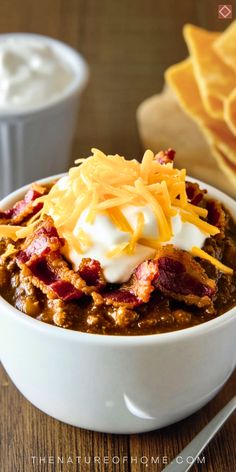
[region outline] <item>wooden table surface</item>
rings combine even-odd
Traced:
[[[167,66],[185,57],[186,50],[181,34],[183,24],[190,22],[212,29],[223,30],[230,20],[218,20],[217,15],[218,2],[211,0],[182,0],[178,2],[171,0],[129,0],[125,1],[105,0],[8,0],[0,0],[0,33],[18,31],[40,33],[61,39],[82,52],[89,64],[91,74],[89,84],[83,96],[80,112],[76,139],[73,152],[74,157],[88,155],[90,147],[98,147],[109,153],[120,153],[130,157],[141,157],[141,148],[136,127],[135,112],[138,104],[147,97],[161,90],[163,83],[163,73]],[[81,470],[86,471],[162,471],[166,462],[171,460],[231,397],[235,390],[235,376],[230,379],[223,389],[212,402],[193,416],[173,426],[151,433],[127,436],[117,436],[94,433],[65,425],[44,415],[23,398],[2,369],[0,373],[0,435],[1,439],[0,472],[63,471]],[[204,462],[193,467],[192,471],[233,472],[236,467],[236,456],[233,441],[235,434],[235,421],[232,417],[204,453]],[[64,464],[55,464],[57,456],[64,458]],[[76,456],[81,456],[82,466],[76,465]],[[234,0],[233,5],[235,18],[236,5]],[[103,463],[107,455],[109,464]],[[153,465],[152,456],[158,462]]]

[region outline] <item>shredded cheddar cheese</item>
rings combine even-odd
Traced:
[[[136,243],[139,241],[140,237],[141,238],[144,225],[144,216],[142,212],[138,214],[137,219],[137,225],[132,235],[132,237],[129,244],[128,251],[131,255],[134,251]]]
[[[194,215],[193,213],[188,213],[185,211],[182,211],[180,212],[183,223],[184,222],[188,222],[193,224],[197,226],[203,231],[213,236],[219,233],[220,231],[218,228],[201,219],[198,215]]]
[[[15,240],[19,239],[17,235],[17,231],[21,230],[22,228],[21,226],[17,226],[5,225],[4,224],[0,226],[0,237],[6,237],[12,239],[13,241],[17,241]]]
[[[197,257],[208,260],[210,263],[214,265],[217,269],[226,274],[228,274],[232,275],[233,273],[233,269],[225,265],[219,261],[215,258],[211,256],[203,250],[197,247],[193,247],[191,251],[192,255],[195,257]]]
[[[140,238],[138,242],[144,246],[146,246],[156,250],[160,248],[160,244],[156,239],[150,238]]]
[[[116,208],[110,208],[107,210],[107,214],[108,214],[110,218],[118,229],[124,232],[128,232],[132,234],[132,229],[129,223],[122,212],[118,207],[114,207]]]
[[[149,150],[147,150],[144,155],[141,163],[140,176],[144,182],[144,183],[148,183],[150,171],[151,171],[154,154]]]
[[[170,224],[168,224],[167,218],[157,198],[155,198],[149,190],[145,188],[145,186],[141,178],[140,178],[136,180],[135,185],[140,195],[140,197],[145,199],[147,204],[152,208],[156,217],[158,227],[160,227],[160,240],[164,242],[164,241],[168,241],[171,237],[171,229]]]
[[[25,238],[33,232],[35,227],[38,222],[38,220],[34,221],[34,222],[27,226],[17,227],[12,226],[11,228],[13,229],[16,228],[15,234],[15,238],[12,239],[21,239]]]
[[[117,256],[126,251],[129,245],[129,242],[124,242],[117,245],[106,253],[106,257],[111,258]]]
[[[208,213],[207,209],[199,207],[190,203],[187,203],[185,206],[185,210],[189,210],[191,213],[196,214],[204,218],[206,218],[208,214]]]
[[[91,246],[92,244],[92,242],[90,238],[81,227],[78,231],[77,236],[79,240],[86,248]]]
[[[93,224],[97,214],[106,214],[119,230],[129,234],[129,241],[118,245],[107,251],[107,257],[114,257],[119,254],[133,254],[137,243],[156,249],[163,243],[167,242],[173,237],[171,218],[179,212],[182,221],[191,223],[207,234],[213,236],[219,233],[219,229],[206,221],[207,213],[206,209],[191,204],[186,194],[186,169],[175,169],[172,163],[160,164],[151,151],[147,149],[140,164],[137,160],[127,160],[119,155],[107,155],[96,149],[92,149],[92,155],[85,159],[79,159],[75,161],[76,166],[70,169],[68,173],[68,181],[66,187],[61,187],[57,183],[53,185],[49,193],[37,199],[34,203],[43,202],[43,208],[35,215],[29,221],[25,226],[0,225],[0,236],[8,237],[14,240],[24,238],[32,233],[36,224],[45,213],[53,215],[54,223],[60,235],[66,239],[68,245],[73,244],[77,251],[82,254],[93,244],[88,235],[82,230],[72,233],[80,216],[85,209],[87,210],[86,223]],[[132,228],[122,210],[129,205],[141,207],[150,206],[155,216],[159,238],[155,239],[143,236],[144,220],[144,215],[141,210],[137,216],[136,227]],[[227,273],[232,273],[231,269],[226,267],[218,261],[205,253],[200,248],[193,248],[192,253],[197,256],[207,258],[218,268]]]

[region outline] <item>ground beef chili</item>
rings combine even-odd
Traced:
[[[200,324],[221,315],[236,304],[236,275],[226,275],[205,259],[195,258],[185,251],[177,249],[170,245],[162,246],[156,258],[145,262],[139,265],[128,282],[122,285],[106,284],[99,262],[91,259],[84,259],[76,273],[60,252],[63,242],[59,237],[50,217],[45,217],[34,229],[33,234],[16,242],[8,238],[1,238],[0,243],[0,294],[11,304],[21,311],[41,321],[62,327],[89,333],[120,335],[141,335],[168,332],[190,327]],[[188,190],[189,197],[194,203],[208,209],[208,221],[220,228],[220,233],[207,239],[203,249],[210,255],[236,270],[236,225],[227,211],[223,209],[219,202],[206,198],[203,191],[200,196],[198,184],[190,184]],[[0,213],[0,224],[19,224],[26,225],[35,212],[40,210],[42,204],[32,205],[33,201],[48,192],[48,187],[34,186],[26,195],[24,199],[16,204],[13,209]]]

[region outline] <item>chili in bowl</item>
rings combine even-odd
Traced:
[[[119,156],[106,156],[95,149],[92,156],[72,169],[64,176],[54,177],[15,192],[1,202],[3,209],[0,215],[1,253],[0,279],[1,335],[1,359],[7,371],[22,393],[34,404],[47,413],[70,424],[100,431],[125,433],[146,431],[167,425],[193,412],[215,395],[233,370],[235,363],[235,233],[235,208],[233,200],[215,189],[186,177],[184,170],[175,169],[173,165],[174,152],[170,150],[154,155],[150,151],[146,152],[141,164],[136,161],[126,161]]]

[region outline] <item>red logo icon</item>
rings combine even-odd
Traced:
[[[232,17],[232,5],[218,5],[218,18],[221,19],[231,19]]]

